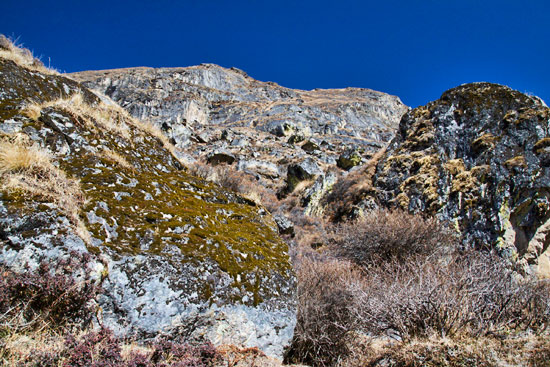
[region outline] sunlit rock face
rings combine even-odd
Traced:
[[[257,175],[260,185],[279,189],[287,180],[288,167],[312,158],[324,173],[336,167],[340,156],[349,151],[359,152],[353,164],[345,166],[346,169],[368,159],[372,154],[392,139],[401,117],[408,109],[397,97],[371,90],[355,88],[304,91],[285,88],[274,83],[257,81],[238,69],[228,69],[210,64],[184,68],[136,68],[74,73],[68,75],[91,88],[105,93],[136,117],[149,119],[162,128],[188,160],[207,160],[214,154],[221,152],[232,155],[236,169]]]
[[[463,235],[466,246],[495,248],[526,272],[537,272],[542,276],[548,276],[548,246],[550,242],[550,160],[549,109],[539,98],[523,94],[504,86],[487,83],[474,83],[460,86],[444,93],[440,99],[408,112],[403,118],[395,138],[378,165],[373,181],[376,191],[375,200],[385,206],[397,206],[416,212],[434,214],[452,223]]]
[[[131,117],[120,107],[106,103],[77,82],[58,75],[48,75],[26,69],[11,61],[0,59],[0,143],[18,147],[22,151],[40,149],[48,163],[3,169],[0,174],[0,262],[22,271],[36,266],[42,261],[52,261],[69,256],[74,251],[93,255],[88,268],[102,285],[96,321],[120,334],[149,337],[158,332],[175,333],[195,339],[260,348],[270,355],[281,356],[284,347],[292,336],[295,322],[295,276],[289,260],[287,245],[278,236],[276,223],[265,209],[234,193],[189,174],[154,131]],[[190,104],[183,116],[201,118]],[[33,103],[41,105],[28,112],[26,106]],[[1,155],[3,168],[6,159],[7,155]]]

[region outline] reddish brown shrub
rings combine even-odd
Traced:
[[[2,327],[13,330],[33,328],[40,321],[44,321],[55,327],[59,327],[71,322],[88,323],[94,314],[91,302],[95,297],[100,287],[90,278],[87,266],[90,255],[73,253],[65,260],[61,260],[54,266],[43,261],[36,270],[23,273],[18,273],[3,265],[0,265],[0,310],[0,323]],[[83,275],[78,282],[72,275],[79,272]]]

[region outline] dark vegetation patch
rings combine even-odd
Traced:
[[[304,243],[296,262],[298,269],[298,322],[292,344],[286,355],[287,362],[301,362],[316,366],[334,366],[356,353],[354,342],[360,339],[390,341],[407,348],[416,340],[428,341],[443,337],[451,340],[474,339],[511,339],[528,335],[546,335],[550,319],[550,284],[545,281],[521,278],[510,269],[510,265],[492,253],[460,249],[455,234],[434,219],[411,215],[401,211],[381,211],[373,212],[353,222],[326,226],[324,237],[327,244],[316,251]],[[461,364],[475,366],[494,365],[485,363],[481,353],[469,357],[467,350],[459,350],[452,361],[421,364],[421,357],[402,360],[389,365],[404,366],[457,366]],[[365,349],[362,353],[366,356],[373,350]],[[526,348],[517,353],[528,355]],[[372,361],[363,365],[379,365]]]
[[[59,327],[73,324],[88,325],[95,314],[95,306],[94,299],[100,289],[100,285],[90,277],[90,273],[87,267],[89,256],[72,253],[69,257],[53,265],[43,261],[35,271],[16,272],[5,265],[0,265],[0,329],[0,333],[4,335],[14,330],[19,331],[30,330],[50,324],[54,324]]]

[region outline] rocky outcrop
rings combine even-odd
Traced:
[[[374,197],[382,206],[398,206],[412,211],[433,214],[454,224],[461,233],[466,246],[497,248],[503,255],[515,262],[526,272],[534,271],[547,277],[550,218],[550,110],[541,100],[500,85],[485,83],[461,85],[444,93],[440,99],[408,112],[401,121],[397,135],[378,164],[373,180]]]
[[[285,243],[278,237],[276,223],[264,209],[220,187],[188,174],[170,151],[170,146],[159,131],[132,118],[121,108],[99,98],[78,83],[60,76],[40,74],[0,57],[0,262],[23,271],[43,261],[68,256],[73,251],[93,254],[90,270],[102,284],[97,321],[117,332],[145,337],[159,332],[180,334],[193,338],[260,348],[270,355],[281,356],[283,347],[292,336],[295,320],[295,279]],[[192,109],[188,108],[186,117],[190,119]],[[202,122],[198,111],[194,118]]]
[[[285,176],[290,166],[299,164],[308,159],[313,160],[323,172],[335,165],[341,154],[349,150],[362,153],[342,162],[346,169],[365,160],[393,137],[398,122],[407,109],[397,97],[366,89],[353,88],[304,91],[285,88],[273,83],[254,80],[238,69],[228,69],[209,64],[185,68],[137,68],[74,73],[69,76],[109,96],[136,117],[149,119],[162,128],[166,135],[191,159],[206,161],[217,152],[222,151],[229,157],[235,157],[236,169],[244,169],[260,178],[258,183],[278,191],[292,179]]]

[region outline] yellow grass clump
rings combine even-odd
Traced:
[[[31,142],[29,138],[24,135],[13,135],[0,138],[0,186],[2,190],[8,192],[23,191],[33,196],[42,197],[52,201],[57,205],[73,224],[75,232],[86,242],[90,242],[90,235],[79,216],[79,210],[85,202],[85,197],[80,188],[78,181],[67,177],[64,171],[55,166],[51,162],[49,153],[36,144]]]
[[[87,103],[81,93],[76,93],[67,98],[61,98],[53,101],[41,103],[31,102],[26,105],[22,110],[23,114],[31,119],[36,120],[40,117],[42,110],[49,107],[55,107],[63,109],[79,117],[90,127],[100,126],[108,131],[121,137],[133,145],[133,141],[131,131],[144,133],[158,139],[164,148],[169,151],[174,158],[179,161],[176,155],[176,148],[163,133],[158,127],[148,122],[142,121],[133,117],[125,110],[114,102],[110,103],[106,103],[102,101],[92,104]],[[109,100],[108,97],[102,96],[104,99]]]
[[[95,105],[88,104],[81,93],[76,93],[67,98],[60,98],[52,101],[40,103],[33,102],[29,103],[23,108],[22,113],[31,119],[36,120],[40,117],[42,110],[51,107],[55,107],[63,109],[82,118],[88,126],[92,127],[98,125],[110,132],[118,135],[131,142],[130,129],[127,123],[128,117],[125,111],[100,102]]]
[[[59,72],[53,69],[44,66],[40,60],[34,57],[31,51],[18,45],[13,41],[1,34],[0,35],[0,57],[14,62],[18,65],[27,69],[47,74],[59,74]]]
[[[136,169],[123,157],[119,154],[113,151],[108,149],[104,149],[101,155],[108,160],[115,163],[119,166],[126,169],[133,171]]]

